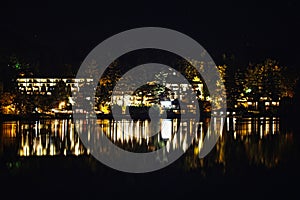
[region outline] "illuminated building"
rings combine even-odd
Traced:
[[[51,95],[53,92],[58,83],[62,81],[63,82],[65,83],[67,88],[70,88],[71,92],[76,93],[77,90],[78,92],[80,87],[86,84],[89,84],[94,80],[90,78],[19,78],[15,81],[17,81],[17,85],[19,90],[22,94],[35,95],[41,94],[44,95]]]

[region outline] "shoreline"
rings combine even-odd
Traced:
[[[4,114],[0,114],[0,121],[8,121],[29,120],[34,120],[53,119],[73,119],[73,114],[63,115],[18,115]],[[245,114],[227,114],[226,117],[231,118],[243,119],[244,118],[261,118],[259,117],[271,118],[275,117],[276,118],[289,118],[290,116],[283,114],[275,113],[277,114],[263,113],[247,113]],[[143,120],[148,120],[150,119],[148,115],[134,115],[134,116],[127,114],[128,115],[123,114],[115,119],[111,114],[96,114],[98,120],[99,119],[113,119],[117,120],[122,119]],[[217,117],[222,115],[216,115],[208,113],[203,113],[205,114],[200,115],[200,120],[202,120],[206,118],[210,118],[215,116]],[[179,114],[171,114],[173,115],[168,115],[167,119],[172,119],[179,118],[182,116]],[[82,115],[82,119],[87,119],[88,117],[87,115],[83,114]]]

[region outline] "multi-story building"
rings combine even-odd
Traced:
[[[49,78],[51,77],[40,78],[26,77],[16,78],[17,87],[21,94],[32,95],[46,95],[50,96],[54,94],[55,89],[57,85],[63,83],[69,92],[73,95],[86,85],[93,84],[93,78]],[[183,100],[186,104],[189,111],[195,110],[195,103],[198,99],[190,99],[186,98],[188,91],[191,90],[195,91],[197,94],[197,98],[201,100],[205,100],[202,81],[196,76],[191,85],[182,82],[182,84],[178,83],[166,83],[163,87],[170,91],[164,98],[159,99],[162,107],[168,107],[168,105],[174,105],[174,100],[179,99]],[[150,106],[154,104],[156,94],[147,92],[145,93],[133,95],[128,91],[115,91],[111,98],[111,102],[120,106],[140,106],[138,105]],[[72,99],[76,104],[76,99],[72,98]]]
[[[57,85],[61,81],[66,84],[66,87],[70,88],[70,91],[74,93],[74,92],[79,91],[80,87],[86,84],[89,84],[94,80],[90,78],[17,78],[17,86],[19,91],[23,94],[33,95],[36,94],[48,95],[52,95],[54,89]]]

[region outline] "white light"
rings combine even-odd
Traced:
[[[163,119],[162,122],[161,135],[163,139],[167,139],[167,140],[171,138],[172,134],[172,121],[169,119]]]
[[[171,108],[172,104],[172,102],[170,101],[162,101],[160,102],[162,107],[167,108]]]

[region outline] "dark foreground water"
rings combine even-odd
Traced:
[[[262,117],[258,118],[226,118],[221,136],[212,151],[203,159],[199,159],[198,154],[202,147],[202,141],[205,135],[209,133],[209,124],[221,130],[220,121],[213,118],[197,124],[198,129],[195,139],[190,147],[187,144],[187,138],[190,132],[195,131],[194,122],[179,122],[175,120],[164,124],[166,132],[161,132],[158,137],[152,137],[148,140],[136,139],[142,136],[147,137],[155,127],[151,126],[151,122],[145,121],[136,122],[125,120],[120,121],[96,120],[105,135],[114,143],[127,151],[140,152],[154,151],[160,147],[163,141],[170,137],[169,132],[179,131],[181,137],[173,138],[168,148],[181,148],[185,153],[177,161],[165,168],[158,171],[141,174],[133,174],[121,172],[110,168],[99,162],[91,156],[89,148],[85,148],[77,134],[77,130],[88,129],[89,123],[85,120],[81,120],[76,127],[70,119],[57,119],[34,121],[8,121],[0,123],[0,177],[1,181],[0,198],[4,197],[39,198],[95,198],[99,199],[110,198],[131,198],[138,199],[149,198],[153,199],[168,198],[212,198],[216,197],[240,199],[240,198],[279,197],[288,198],[298,194],[298,190],[300,178],[299,167],[299,130],[297,124],[286,119]],[[93,138],[89,134],[87,138]]]

